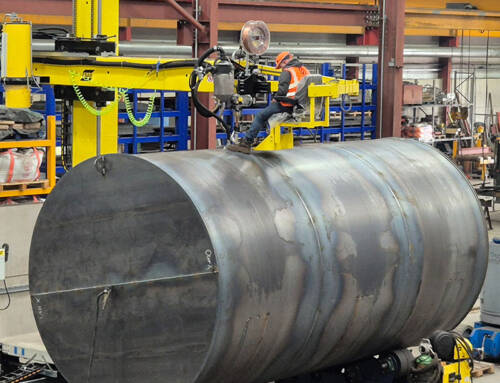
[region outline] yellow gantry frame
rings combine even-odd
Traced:
[[[268,136],[254,149],[257,151],[273,151],[293,148],[294,142],[293,128],[299,128],[316,129],[322,127],[328,127],[330,124],[330,113],[329,111],[330,99],[334,99],[342,95],[346,94],[350,96],[355,96],[359,95],[359,82],[356,80],[336,80],[332,78],[323,77],[323,84],[311,84],[308,88],[308,96],[310,99],[309,120],[305,121],[279,123],[272,127]],[[324,119],[319,121],[315,120],[316,102],[317,98],[320,102],[324,102]],[[282,128],[289,129],[285,134],[281,132]]]
[[[166,69],[158,71],[151,69],[130,68],[123,64],[143,64],[150,65],[152,69],[159,64],[172,63],[180,60],[121,57],[94,57],[94,64],[80,65],[78,60],[68,58],[60,64],[54,64],[34,63],[33,67],[34,75],[42,77],[50,77],[51,84],[103,87],[180,91],[190,91],[188,80],[192,71],[190,67]],[[269,135],[256,149],[257,151],[289,149],[293,147],[293,128],[301,127],[310,129],[329,126],[329,114],[326,106],[323,120],[316,121],[314,114],[316,98],[323,98],[327,107],[331,98],[336,98],[344,94],[355,96],[359,95],[359,82],[355,80],[339,80],[324,76],[322,84],[314,84],[309,86],[308,93],[311,111],[309,120],[295,123],[283,123],[272,129]],[[73,116],[86,125],[78,128],[79,136],[75,130],[73,134],[79,138],[84,132],[87,140],[74,140],[74,150],[83,160],[95,155],[95,141],[91,140],[91,134],[95,131],[94,126],[88,130],[89,123],[83,117],[89,117],[88,112],[82,107],[82,120],[79,115]],[[272,67],[259,65],[259,69],[263,74],[277,76],[282,72]],[[199,88],[199,92],[213,92],[213,83],[204,80]],[[277,81],[271,81],[271,89],[275,91],[277,87]],[[282,134],[281,127],[288,127],[290,132]],[[117,143],[117,134],[109,139]],[[101,131],[111,132],[106,122],[106,129]],[[76,73],[72,80],[70,71]],[[84,72],[92,75],[84,77]],[[103,66],[103,64],[116,66]]]
[[[73,86],[70,71],[77,73],[74,80],[76,85],[81,86],[103,87],[111,88],[142,89],[176,91],[190,91],[189,84],[189,77],[193,69],[192,67],[165,69],[157,71],[153,68],[159,64],[174,62],[180,60],[125,57],[93,57],[88,60],[94,60],[94,64],[82,65],[72,65],[80,61],[58,57],[62,64],[47,64],[34,62],[33,66],[34,76],[50,77],[50,84]],[[200,92],[213,92],[213,84],[205,80],[200,86]],[[130,68],[122,65],[127,64],[143,64],[150,65],[152,69]],[[117,66],[102,66],[102,64],[109,65]],[[84,72],[89,74],[84,76]]]
[[[99,117],[92,114],[78,101],[74,101],[72,117],[73,131],[72,160],[73,166],[96,155],[118,152],[118,107],[117,102],[109,107],[106,113]],[[73,24],[75,37],[90,39],[98,35],[110,36],[109,41],[117,42],[119,34],[119,0],[76,0],[74,7]],[[51,84],[68,85],[65,81],[59,82],[55,71],[50,71]],[[68,67],[65,74],[68,79]],[[93,86],[87,82],[87,86]],[[98,153],[98,146],[101,151]],[[35,75],[39,75],[35,70]],[[115,93],[115,98],[119,96]]]

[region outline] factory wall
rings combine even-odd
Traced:
[[[490,113],[490,108],[489,104],[490,103],[486,104],[487,97],[486,92],[486,82],[488,82],[488,93],[491,93],[492,98],[493,110],[495,112],[500,111],[500,79],[476,79],[476,98],[475,105],[476,121],[484,121],[484,113]]]
[[[33,229],[39,212],[42,206],[41,202],[31,204],[23,204],[8,206],[0,206],[0,245],[3,243],[8,243],[10,247],[10,255],[6,267],[7,285],[11,293],[11,305],[6,311],[0,311],[0,342],[4,338],[20,334],[29,333],[37,331],[34,317],[32,313],[29,293],[28,290],[28,265],[29,251]],[[0,289],[0,308],[5,306],[7,299],[2,283]]]

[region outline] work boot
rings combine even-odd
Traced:
[[[235,152],[239,152],[247,154],[251,154],[252,147],[253,141],[245,139],[242,140],[242,141],[237,144],[231,144],[227,145],[227,149]]]

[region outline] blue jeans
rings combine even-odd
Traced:
[[[260,131],[265,129],[265,126],[270,117],[275,114],[282,113],[292,113],[294,107],[286,107],[282,105],[278,102],[271,102],[267,107],[263,109],[256,115],[252,124],[248,131],[246,132],[245,139],[249,141],[254,141]]]

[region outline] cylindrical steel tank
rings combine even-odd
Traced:
[[[487,267],[488,241],[482,211],[470,183],[451,162],[431,147],[411,140],[385,139],[372,141],[298,147],[292,150],[245,155],[224,150],[105,156],[104,160],[89,159],[64,176],[43,206],[34,231],[30,257],[30,286],[34,313],[46,348],[69,383],[92,382],[265,382],[347,362],[387,350],[411,345],[438,329],[452,329],[462,320],[479,295]]]
[[[500,238],[497,237],[493,239],[490,245],[489,259],[489,263],[485,281],[481,294],[481,311],[480,318],[483,323],[500,326],[500,266]]]

